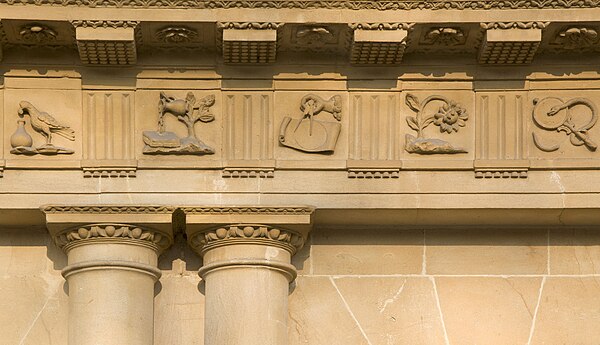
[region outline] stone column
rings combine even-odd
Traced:
[[[187,213],[187,232],[190,245],[203,257],[204,263],[199,272],[205,283],[205,345],[287,345],[287,329],[289,285],[296,277],[296,269],[291,263],[291,258],[303,245],[310,227],[313,208],[221,208]],[[225,220],[238,219],[239,223],[215,226]]]
[[[115,209],[101,207],[83,208],[45,207],[48,228],[56,243],[68,256],[68,265],[61,271],[67,282],[69,301],[68,345],[153,345],[153,316],[154,286],[162,273],[157,267],[158,255],[172,243],[171,216],[169,208],[122,208],[120,213],[105,213]],[[150,213],[157,210],[161,212],[154,214]],[[99,223],[90,223],[95,219]]]

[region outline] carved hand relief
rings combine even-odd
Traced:
[[[56,146],[52,144],[52,140],[53,134],[61,136],[71,141],[75,141],[75,133],[70,127],[60,123],[53,117],[46,112],[40,111],[29,102],[25,101],[20,101],[18,114],[21,119],[17,120],[18,125],[17,129],[10,139],[12,148],[11,153],[16,154],[33,155],[40,154],[45,155],[68,154],[75,153],[70,149]],[[32,129],[45,137],[46,143],[35,148],[33,139],[26,129],[26,115],[30,120],[30,124]]]
[[[199,155],[214,154],[214,149],[208,146],[199,139],[196,135],[194,127],[195,123],[199,121],[205,123],[213,121],[215,117],[210,111],[210,107],[214,105],[215,101],[215,95],[209,95],[197,101],[193,93],[189,91],[185,99],[178,99],[166,95],[165,93],[161,92],[158,107],[159,112],[158,127],[158,131],[143,131],[143,137],[145,145],[143,152],[147,154]],[[183,138],[178,137],[174,132],[166,131],[165,126],[164,118],[166,114],[170,114],[174,116],[187,127],[188,135]]]
[[[532,114],[533,120],[538,128],[548,131],[564,132],[569,139],[572,145],[577,146],[585,145],[589,151],[594,151],[597,149],[597,144],[589,137],[588,132],[596,123],[598,118],[598,113],[595,104],[588,99],[584,98],[574,98],[567,101],[554,97],[548,97],[541,99],[533,99],[534,106]],[[544,143],[534,131],[532,134],[534,143],[537,148],[545,152],[551,152],[559,150],[562,140],[552,143]],[[590,114],[586,115],[579,113],[575,116],[570,109],[579,105],[589,109]]]
[[[284,146],[305,152],[322,153],[333,153],[341,130],[341,113],[342,109],[341,96],[336,95],[327,100],[313,94],[308,94],[301,99],[300,108],[303,116],[299,119],[293,119],[286,116],[281,123],[279,137],[279,142]],[[319,120],[314,117],[323,112],[330,113],[337,122]]]
[[[439,127],[441,133],[451,134],[454,132],[458,132],[461,127],[465,127],[468,119],[467,111],[459,104],[443,96],[435,95],[430,96],[421,102],[415,95],[407,94],[406,99],[406,103],[411,109],[417,113],[416,116],[407,116],[406,120],[409,127],[418,133],[416,137],[410,134],[406,134],[405,150],[410,153],[425,154],[446,154],[467,153],[466,149],[454,146],[445,140],[432,138],[425,138],[423,132],[429,125],[433,124]],[[438,104],[437,112],[427,115],[426,110],[431,103],[433,108],[434,102]]]

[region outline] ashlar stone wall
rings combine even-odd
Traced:
[[[290,287],[288,331],[290,345],[308,345],[469,344],[597,344],[600,334],[600,235],[592,228],[457,228],[453,229],[359,228],[316,227],[304,248],[293,258],[300,275]],[[3,229],[0,238],[0,330],[3,344],[34,345],[67,344],[68,288],[59,272],[66,264],[66,257],[54,244],[45,229]],[[203,344],[204,297],[203,284],[197,273],[202,261],[187,245],[183,238],[176,238],[174,245],[162,255],[159,266],[163,274],[155,288],[154,345]],[[236,291],[221,291],[224,298]]]

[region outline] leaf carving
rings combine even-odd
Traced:
[[[214,115],[210,113],[205,113],[207,114],[202,114],[199,118],[200,121],[205,123],[213,121],[215,118],[215,116]]]
[[[434,117],[432,116],[428,117],[423,123],[423,128],[425,128],[434,121]]]
[[[416,131],[419,131],[419,127],[415,117],[411,116],[407,116],[406,119],[408,126],[412,129]]]
[[[406,103],[412,110],[416,112],[420,112],[421,110],[420,102],[417,96],[414,95],[409,93],[406,97]]]

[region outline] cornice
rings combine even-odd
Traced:
[[[314,212],[314,208],[306,206],[296,206],[282,207],[272,206],[274,207],[266,206],[249,207],[239,206],[195,206],[179,208],[186,214],[209,214],[213,215],[230,214],[247,214],[270,215],[309,215]]]
[[[356,30],[409,30],[413,28],[415,24],[413,23],[391,22],[375,22],[369,23],[366,22],[362,23],[351,23],[348,25],[351,29]]]
[[[81,27],[86,28],[88,27],[96,29],[97,28],[114,28],[112,29],[121,28],[134,28],[140,23],[137,21],[122,21],[100,20],[73,20],[69,22],[76,28]]]
[[[513,29],[544,29],[551,23],[549,22],[530,21],[532,22],[497,22],[481,23],[480,26],[484,29],[498,29],[502,30]]]
[[[266,225],[254,224],[234,224],[210,229],[199,232],[190,237],[189,242],[193,249],[201,255],[212,249],[223,246],[239,244],[257,244],[278,247],[286,250],[292,254],[296,253],[304,244],[304,237],[300,234],[294,231]]]
[[[221,30],[225,29],[248,30],[262,30],[277,29],[281,27],[284,23],[270,22],[217,22],[217,29]]]
[[[110,240],[113,241],[124,241],[141,245],[148,245],[158,251],[163,251],[171,245],[172,239],[167,235],[163,233],[149,228],[125,224],[108,223],[106,224],[90,224],[71,228],[54,236],[55,243],[66,252],[75,246],[96,241]]]
[[[173,213],[176,208],[172,206],[154,206],[150,205],[140,206],[91,206],[93,205],[85,206],[60,206],[53,205],[49,206],[44,206],[40,209],[47,214],[144,214],[169,213]]]
[[[406,10],[492,10],[527,9],[562,9],[585,8],[595,8],[600,6],[600,0],[548,0],[534,0],[530,1],[516,0],[494,0],[490,1],[474,0],[433,1],[421,0],[391,0],[377,1],[357,0],[335,1],[314,0],[310,1],[292,0],[208,0],[174,0],[166,1],[144,0],[14,0],[0,0],[0,4],[15,5],[20,6],[28,4],[35,5],[69,6],[82,7],[137,8],[172,8],[177,9],[184,8],[207,9],[251,8],[262,9],[268,8],[277,9],[329,9],[395,11]]]

